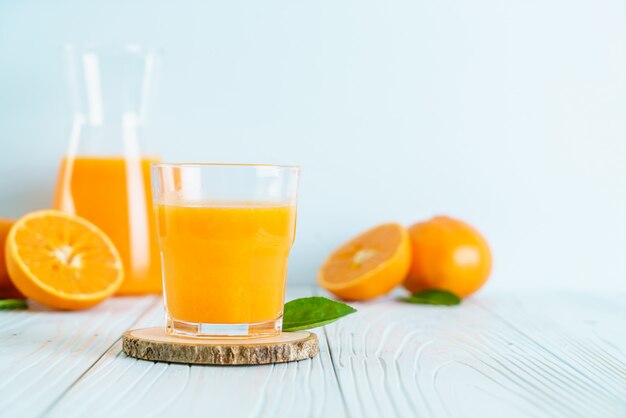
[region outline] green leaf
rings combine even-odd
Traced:
[[[432,289],[423,291],[416,292],[411,295],[412,296],[400,298],[400,300],[408,303],[438,305],[444,305],[449,306],[461,304],[461,298],[455,294],[451,292],[443,290]]]
[[[331,323],[342,317],[357,312],[355,309],[343,303],[322,297],[307,297],[293,300],[285,304],[282,331],[294,331],[314,328]]]
[[[0,299],[0,310],[22,309],[26,309],[28,307],[26,301],[21,299]]]

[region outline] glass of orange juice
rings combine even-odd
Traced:
[[[214,164],[163,164],[152,165],[152,184],[159,245],[161,254],[167,333],[195,337],[249,337],[277,335],[281,330],[288,257],[295,235],[297,192],[299,168],[294,166]]]

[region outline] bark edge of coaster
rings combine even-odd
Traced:
[[[218,339],[205,339],[175,336],[167,334],[164,327],[156,327],[128,330],[122,335],[123,351],[128,356],[143,360],[189,364],[212,365],[255,365],[279,363],[298,361],[313,358],[318,352],[318,339],[316,334],[306,331],[284,332],[275,337]]]

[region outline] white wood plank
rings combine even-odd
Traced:
[[[121,347],[116,343],[73,385],[55,405],[49,416],[206,416],[306,416],[345,417],[344,398],[351,416],[512,417],[622,417],[626,415],[626,305],[621,295],[604,296],[569,293],[536,293],[517,296],[504,294],[480,295],[455,308],[406,305],[387,299],[356,305],[360,312],[320,331],[321,354],[315,360],[283,365],[228,368],[161,364],[130,359],[120,353]],[[8,378],[0,388],[1,416],[36,416],[46,402],[65,390],[75,376],[98,350],[89,331],[98,329],[100,337],[115,326],[110,318],[138,318],[141,308],[129,303],[127,312],[105,307],[89,320],[70,320],[74,314],[51,312],[13,312],[0,316],[0,331],[4,337],[17,328],[21,341],[4,338],[0,341],[0,365]],[[138,326],[161,324],[163,319],[159,302],[138,321]],[[24,357],[40,359],[33,367],[24,369],[24,360],[8,364],[6,353],[19,351]],[[310,294],[308,289],[291,289],[290,298]],[[119,336],[119,332],[109,331],[111,342]],[[67,362],[77,357],[82,367]],[[48,358],[53,360],[52,366],[43,366]],[[30,334],[20,334],[23,329],[30,330]]]
[[[600,295],[592,293],[560,292],[534,292],[513,298],[506,306],[500,298],[492,297],[476,302],[507,324],[519,335],[523,335],[527,344],[515,346],[516,352],[529,352],[526,368],[541,370],[548,387],[559,387],[558,396],[567,403],[567,408],[582,416],[626,416],[626,306],[623,295]]]
[[[503,294],[484,297],[480,295],[454,308],[402,304],[390,298],[355,305],[359,312],[326,328],[335,368],[351,416],[364,417],[465,417],[469,416],[492,417],[626,417],[626,311],[623,305],[607,298],[580,295],[546,294],[537,293],[519,297]]]
[[[81,417],[87,414],[91,417],[131,416],[150,417],[166,416],[203,417],[209,416],[222,417],[345,417],[345,411],[323,331],[317,330],[320,343],[320,354],[311,360],[280,365],[224,367],[194,366],[148,362],[130,358],[121,353],[121,345],[117,343],[71,388],[48,415],[52,417]],[[158,306],[136,326],[155,326],[163,323],[163,312]],[[312,294],[311,286],[288,289],[288,299]]]
[[[51,311],[36,305],[25,311],[0,311],[0,376],[0,416],[13,417],[24,417],[39,416],[51,406],[59,396],[71,386],[89,367],[93,365],[120,335],[127,328],[156,301],[155,297],[112,298],[90,310],[71,312]]]

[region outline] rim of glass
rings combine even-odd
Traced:
[[[300,170],[300,166],[294,165],[268,164],[240,163],[155,163],[151,164],[152,169],[153,168],[176,167],[180,168],[189,167],[212,167],[235,168],[276,168],[288,170]]]

